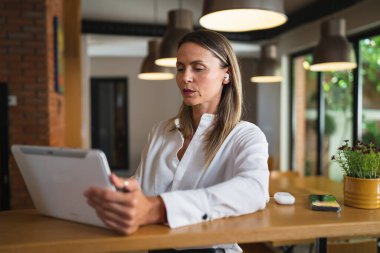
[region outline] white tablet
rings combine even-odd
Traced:
[[[35,206],[39,213],[50,216],[82,223],[105,227],[101,220],[98,218],[94,209],[87,204],[85,196],[82,194],[91,186],[96,186],[115,190],[109,179],[110,171],[106,157],[102,151],[96,150],[90,150],[20,145],[12,145],[12,152],[15,158]]]

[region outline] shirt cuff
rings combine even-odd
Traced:
[[[167,220],[169,227],[173,228],[199,223],[204,221],[211,220],[211,212],[205,191],[202,188],[197,190],[167,192],[160,195],[166,206]]]

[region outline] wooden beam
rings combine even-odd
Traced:
[[[81,126],[82,112],[81,101],[82,97],[81,58],[81,7],[80,0],[67,0],[62,1],[63,5],[64,42],[65,46],[64,51],[64,60],[65,82],[64,84],[65,88],[64,92],[65,100],[65,123],[66,127],[65,132],[65,146],[74,147],[82,147]]]

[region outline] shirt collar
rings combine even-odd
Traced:
[[[215,114],[204,113],[201,117],[201,119],[198,128],[203,128],[201,129],[208,128],[210,126],[213,121],[214,117],[215,119]],[[179,118],[176,118],[174,121],[175,127],[178,129],[180,129],[180,122]]]

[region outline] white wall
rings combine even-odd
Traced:
[[[128,77],[128,96],[129,102],[128,106],[129,122],[129,149],[130,169],[128,174],[133,173],[139,164],[141,151],[146,143],[149,132],[155,123],[167,119],[176,115],[182,100],[179,92],[174,80],[164,81],[145,81],[137,78],[143,58],[126,58],[116,57],[112,58],[99,57],[90,59],[91,68],[90,71],[90,77]]]
[[[262,130],[265,134],[269,145],[269,154],[273,159],[273,166],[276,170],[279,159],[279,139],[280,127],[279,129],[280,121],[280,106],[279,102],[280,100],[281,84],[275,83],[269,84],[257,84],[257,94],[258,92],[257,101],[257,108],[258,111],[257,116],[257,124]]]
[[[252,58],[240,58],[238,59],[242,77],[242,86],[244,98],[243,99],[243,120],[251,122],[259,126],[260,127],[257,121],[257,84],[250,82],[250,78],[251,78],[257,65],[257,60]]]
[[[279,53],[282,57],[282,72],[287,74],[289,71],[289,67],[284,64],[288,61],[288,57],[291,53],[298,52],[304,49],[310,48],[316,45],[319,39],[320,28],[319,28],[321,21],[331,17],[329,16],[324,19],[309,23],[283,34],[276,39],[279,47]],[[280,169],[284,170],[288,170],[288,137],[289,115],[287,102],[289,85],[288,81],[286,77],[281,85],[281,107],[280,104],[280,99],[271,101],[268,99],[272,96],[267,89],[259,91],[260,102],[258,106],[260,109],[259,118],[263,118],[262,114],[265,113],[264,108],[271,106],[277,107],[281,111],[281,125],[279,125],[280,119],[272,117],[271,122],[267,122],[264,124],[270,124],[274,126],[280,126],[281,132],[281,138],[280,142],[281,146],[280,165]],[[380,0],[366,0],[354,5],[335,14],[334,16],[346,19],[347,34],[350,35],[368,30],[372,28],[380,26]],[[273,103],[278,100],[277,104]]]

